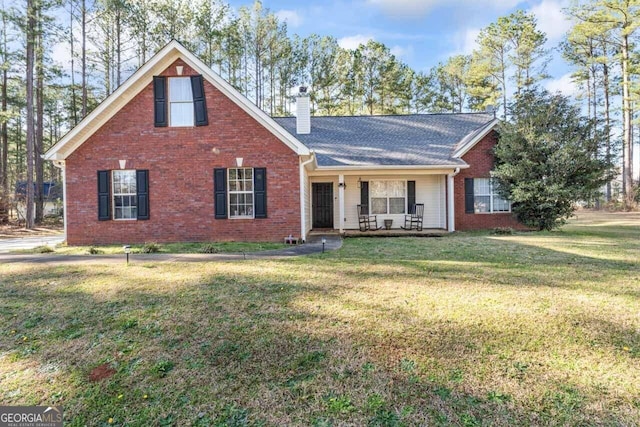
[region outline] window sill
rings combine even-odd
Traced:
[[[494,212],[474,212],[473,214],[482,215],[486,215],[503,214],[510,214],[513,212],[511,211],[496,211]]]

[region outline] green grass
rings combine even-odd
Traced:
[[[0,405],[55,404],[65,407],[65,425],[129,425],[263,426],[290,425],[358,425],[387,426],[640,425],[640,214],[581,215],[561,231],[497,236],[486,233],[461,233],[437,239],[419,238],[347,239],[341,250],[307,257],[272,260],[178,264],[44,266],[19,263],[0,266]],[[103,365],[111,369],[113,375],[98,382],[89,381],[91,371]]]
[[[281,243],[265,242],[222,242],[206,243],[170,243],[156,244],[159,248],[158,253],[202,253],[204,248],[209,253],[216,253],[251,252],[285,248],[287,246]],[[48,248],[47,252],[51,252],[55,254],[66,255],[105,254],[124,254],[123,245],[69,246],[65,244],[61,244],[53,248],[47,246],[26,250],[17,250],[13,253],[31,254],[44,253],[42,248]],[[143,253],[144,244],[131,245],[131,253]]]

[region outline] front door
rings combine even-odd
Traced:
[[[333,183],[312,183],[312,198],[313,228],[333,228]]]

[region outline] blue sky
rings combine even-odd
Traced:
[[[569,26],[561,10],[569,4],[567,0],[355,0],[263,0],[263,6],[287,21],[290,32],[304,36],[314,33],[336,37],[342,47],[352,48],[371,39],[382,42],[389,47],[396,56],[417,70],[425,71],[454,54],[469,53],[473,50],[478,32],[499,17],[520,9],[531,11],[538,19],[539,28],[547,33],[549,49],[556,47]],[[575,90],[570,80],[570,70],[557,53],[553,52],[553,58],[548,70],[552,77],[544,83],[550,89],[570,94]],[[254,0],[230,0],[231,7],[251,6]]]

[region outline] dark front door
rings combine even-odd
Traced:
[[[312,198],[313,228],[333,228],[333,183],[312,183]]]

